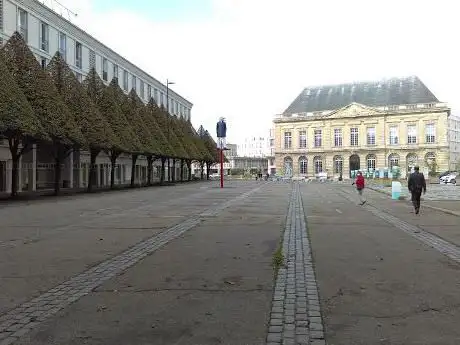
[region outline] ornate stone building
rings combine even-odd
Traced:
[[[275,148],[275,162],[278,173],[287,175],[313,177],[325,172],[330,176],[338,177],[341,173],[344,178],[350,177],[352,171],[360,170],[371,171],[390,169],[394,166],[399,166],[403,178],[413,166],[418,165],[425,171],[444,171],[449,169],[449,159],[454,155],[450,152],[449,131],[451,124],[450,108],[446,104],[440,102],[418,77],[396,78],[373,82],[366,82],[305,88],[282,115],[277,115],[274,120]]]

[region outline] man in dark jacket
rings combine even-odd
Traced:
[[[414,172],[410,176],[408,182],[408,188],[411,193],[412,198],[411,199],[414,206],[415,212],[417,214],[419,214],[420,206],[420,202],[422,191],[426,194],[426,182],[423,173],[419,173],[419,166],[414,167]]]

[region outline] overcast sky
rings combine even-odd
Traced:
[[[440,100],[447,102],[455,109],[459,109],[460,53],[458,35],[460,28],[458,15],[460,8],[456,1],[398,0],[374,1],[368,0],[154,0],[59,0],[79,15],[72,21],[162,82],[168,78],[176,83],[173,89],[194,103],[191,120],[195,126],[204,125],[214,135],[216,122],[220,116],[226,117],[228,125],[228,140],[239,144],[245,137],[256,135],[266,136],[274,115],[282,112],[306,86],[364,80],[375,80],[385,77],[418,75]]]

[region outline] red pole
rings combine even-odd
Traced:
[[[224,177],[223,170],[223,163],[224,157],[223,152],[223,148],[221,148],[220,151],[220,185],[222,189],[223,187],[223,181]]]

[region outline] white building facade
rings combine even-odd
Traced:
[[[250,137],[245,139],[243,143],[238,145],[238,156],[243,157],[266,157],[269,153],[269,142],[267,138],[261,137]]]
[[[121,89],[127,93],[134,88],[142,100],[147,103],[150,98],[154,98],[158,105],[168,107],[171,114],[189,119],[191,115],[192,103],[169,88],[151,76],[40,2],[35,0],[0,0],[0,47],[4,44],[15,31],[20,32],[41,65],[45,67],[57,51],[61,52],[67,63],[81,82],[93,66],[107,86],[113,78],[117,76]],[[49,187],[53,180],[50,175],[54,174],[51,166],[52,160],[46,148],[35,148],[23,157],[19,174],[19,191],[25,188],[32,190]],[[85,152],[74,152],[67,160],[63,174],[63,184],[75,187],[83,187],[87,184],[89,168],[89,154]],[[9,192],[11,188],[11,159],[9,150],[5,142],[0,143],[0,192]],[[110,185],[110,159],[102,153],[97,157],[98,186]],[[119,158],[116,173],[116,183],[123,184],[130,180],[131,172],[131,160],[129,155],[124,155]],[[136,168],[136,182],[144,182],[147,175],[147,161],[140,156]],[[154,177],[159,178],[160,169],[158,165],[154,170]],[[180,171],[176,171],[176,176],[180,176]]]

